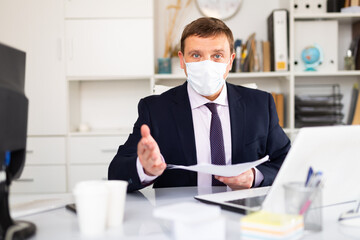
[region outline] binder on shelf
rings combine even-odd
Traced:
[[[345,0],[344,7],[345,8],[350,7],[350,0]]]
[[[255,66],[254,71],[261,72],[263,72],[263,61],[262,46],[261,41],[255,41],[256,49],[255,62]]]
[[[358,87],[357,84],[355,84],[352,90],[351,98],[350,102],[348,118],[347,124],[350,125],[352,124],[354,118],[355,108],[356,110],[356,105],[359,93]]]
[[[254,49],[253,49],[255,46],[255,33],[254,33],[250,35],[245,44],[244,55],[244,62],[242,65],[242,71],[245,72],[252,72],[252,71],[254,64]]]
[[[355,68],[356,70],[360,70],[360,21],[358,21],[352,24],[352,38],[354,42],[354,49],[353,54],[355,61]]]
[[[288,65],[289,61],[288,56],[288,38],[289,34],[288,27],[288,11],[284,9],[275,9],[268,18],[267,23],[268,21],[268,38],[270,42],[271,64],[271,71],[288,71]]]
[[[268,41],[263,41],[262,44],[263,61],[263,72],[269,72],[271,71],[271,67],[270,50],[270,42]]]
[[[345,0],[327,0],[327,12],[340,12],[341,8],[343,8],[345,4]]]
[[[276,97],[276,104],[277,102],[276,107],[277,111],[279,120],[279,125],[282,127],[284,127],[284,95],[282,94],[277,94]]]
[[[278,116],[279,120],[279,124],[283,129],[284,125],[284,95],[280,93],[281,94],[277,94],[273,92],[271,93],[274,100]]]
[[[350,6],[359,6],[359,0],[351,0],[350,2]]]
[[[352,125],[360,125],[360,94],[358,94],[357,99],[355,110],[353,118]]]
[[[275,106],[277,104],[276,101],[276,93],[275,92],[271,92],[273,99],[275,103]]]

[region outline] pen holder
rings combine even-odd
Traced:
[[[322,231],[322,186],[314,187],[305,187],[303,182],[291,182],[284,184],[284,189],[285,205],[286,213],[291,214],[299,214],[304,216],[304,229],[311,231]]]

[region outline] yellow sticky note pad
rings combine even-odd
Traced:
[[[298,239],[303,233],[304,226],[303,221],[303,217],[299,215],[293,215],[274,213],[269,212],[265,211],[259,211],[246,216],[241,219],[241,227],[242,239],[264,239],[262,238],[271,239]]]

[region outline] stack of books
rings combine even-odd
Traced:
[[[246,216],[241,219],[241,239],[300,239],[304,232],[304,228],[303,217],[300,215],[291,215],[287,214],[273,213],[265,211],[259,211]]]
[[[295,96],[295,126],[299,128],[301,127],[316,126],[321,126],[338,125],[343,124],[342,119],[343,121],[344,116],[342,112],[343,105],[341,101],[343,96],[340,92],[340,85],[333,85],[333,92],[329,94],[305,94],[301,95],[297,94]]]

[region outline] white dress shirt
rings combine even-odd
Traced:
[[[211,112],[205,105],[205,104],[211,101],[197,93],[188,83],[187,87],[192,113],[195,139],[197,162],[198,164],[205,163],[211,164],[210,134]],[[227,165],[231,164],[231,134],[230,117],[227,94],[227,88],[225,83],[224,86],[219,96],[212,102],[217,104],[217,109],[221,123],[223,132],[225,153],[225,162]],[[150,182],[156,179],[156,176],[149,176],[145,174],[142,165],[137,157],[137,170],[141,182],[145,184]],[[198,173],[198,186],[212,186],[212,177],[210,174]],[[255,167],[255,178],[254,187],[259,186],[264,177],[262,173],[257,169]],[[162,157],[165,162],[166,160]]]

